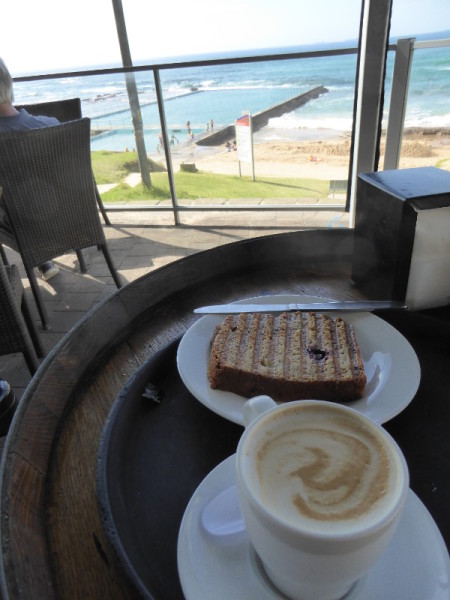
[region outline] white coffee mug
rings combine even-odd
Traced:
[[[407,464],[396,442],[383,428],[353,409],[336,403],[314,400],[304,400],[278,405],[265,395],[246,401],[244,408],[245,429],[237,448],[237,482],[239,501],[248,536],[270,580],[285,595],[294,600],[336,600],[343,597],[360,577],[369,570],[386,548],[395,531],[407,496],[409,481]]]

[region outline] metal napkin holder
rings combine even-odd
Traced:
[[[354,249],[352,263],[352,279],[370,299],[388,298],[405,302],[411,310],[431,308],[450,304],[450,173],[435,166],[360,174],[358,178],[355,217]]]

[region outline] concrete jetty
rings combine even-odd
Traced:
[[[328,92],[328,89],[323,86],[319,86],[288,100],[268,108],[252,115],[252,123],[253,131],[257,131],[268,124],[269,119],[277,117],[292,111],[323,94]],[[235,138],[235,124],[233,123],[221,129],[209,134],[204,135],[195,142],[200,146],[218,146],[230,140]]]

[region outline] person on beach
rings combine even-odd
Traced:
[[[164,142],[163,137],[161,131],[158,135],[158,140],[159,142],[158,147],[162,149],[164,149]],[[159,150],[158,151],[159,153]]]
[[[210,121],[210,131],[213,132],[214,128],[214,122],[212,118]]]
[[[12,78],[3,60],[0,57],[0,133],[5,132],[26,130],[51,126],[58,125],[59,121],[55,117],[37,116],[31,115],[24,109],[16,110],[13,105],[13,83]],[[39,267],[39,271],[43,279],[47,281],[53,277],[59,272],[59,268],[52,261],[48,261]],[[0,204],[0,228],[10,235],[13,233],[7,216],[2,206]],[[17,246],[14,250],[18,251]]]

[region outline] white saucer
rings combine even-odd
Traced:
[[[267,579],[244,531],[234,537],[212,535],[205,530],[201,521],[204,508],[219,494],[235,483],[235,454],[217,466],[199,485],[187,507],[180,528],[178,542],[178,567],[182,589],[187,600],[285,600],[284,596],[273,587]],[[395,535],[387,551],[369,573],[346,595],[345,600],[378,600],[382,599],[403,600],[450,600],[450,560],[444,541],[432,517],[417,496],[410,490],[402,518]]]

